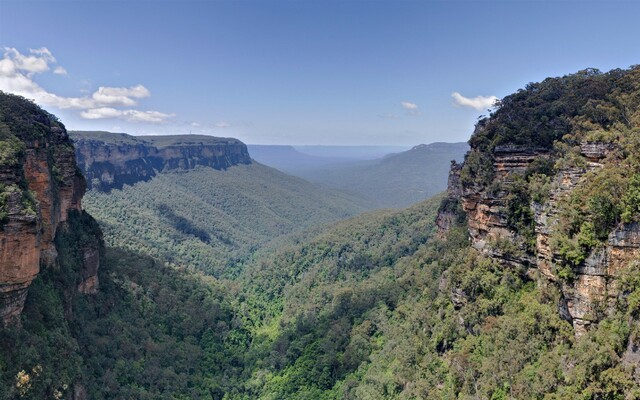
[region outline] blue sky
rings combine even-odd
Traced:
[[[333,144],[410,145],[440,141],[467,141],[477,117],[484,113],[493,96],[500,98],[531,82],[591,67],[602,69],[624,68],[640,62],[640,36],[637,31],[640,1],[296,1],[62,1],[0,1],[0,90],[16,92],[34,100],[61,118],[69,129],[111,130],[137,134],[161,134],[196,133],[236,137],[250,144]]]

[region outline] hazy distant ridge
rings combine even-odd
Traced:
[[[259,148],[249,145],[249,151],[253,158],[273,167],[317,183],[333,188],[354,193],[368,199],[374,207],[395,208],[404,207],[425,199],[446,189],[447,179],[451,160],[461,161],[469,147],[466,143],[451,143],[438,142],[429,144],[420,144],[408,150],[390,154],[374,159],[356,159],[381,150],[382,147],[365,146],[360,147],[339,146],[331,153],[331,146],[310,146],[304,147],[305,151],[313,151],[317,154],[351,155],[352,158],[326,158],[308,155],[292,146],[263,146]],[[395,148],[387,147],[389,151]]]

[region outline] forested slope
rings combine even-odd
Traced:
[[[301,179],[293,177],[257,163],[238,165],[221,171],[206,167],[185,171],[171,171],[159,174],[147,182],[142,182],[106,193],[89,191],[83,201],[84,206],[102,225],[106,242],[110,245],[154,256],[177,265],[190,266],[211,274],[233,273],[234,265],[260,246],[276,237],[353,215],[363,210],[363,201],[358,198],[319,188]]]
[[[446,189],[447,178],[451,160],[461,161],[469,147],[466,143],[432,143],[415,146],[410,150],[388,155],[379,159],[329,165],[312,169],[301,170],[293,173],[312,182],[319,183],[328,187],[356,194],[370,200],[374,208],[403,208],[424,200]]]
[[[87,214],[71,209],[67,226],[55,235],[59,261],[34,278],[19,325],[0,330],[0,395],[5,398],[85,398],[346,399],[640,399],[640,158],[640,68],[604,73],[590,70],[533,84],[502,100],[491,116],[478,122],[463,165],[453,165],[447,194],[399,210],[368,213],[332,225],[260,242],[272,232],[287,233],[300,225],[300,218],[325,218],[325,206],[282,215],[287,199],[297,195],[296,205],[319,200],[295,191],[306,184],[268,184],[265,177],[274,175],[265,167],[251,174],[265,178],[249,184],[238,198],[229,182],[214,178],[225,190],[211,198],[210,169],[198,168],[187,173],[165,173],[111,195],[88,200],[89,207],[132,219],[125,236],[107,232],[107,239],[130,250],[112,249],[101,255],[100,290],[89,296],[75,290],[85,258],[84,243],[100,235],[97,225]],[[202,266],[193,241],[215,240],[226,259],[241,258],[240,264],[210,264],[213,254],[204,253]],[[207,213],[242,229],[237,236],[223,234],[226,225],[200,225]],[[245,236],[265,246],[248,257]],[[251,165],[228,168],[235,182]],[[169,258],[171,266],[132,250]],[[282,208],[258,202],[268,193]],[[191,265],[218,275],[219,279],[192,271]],[[135,199],[134,215],[125,214],[129,199]],[[247,210],[261,209],[245,224]],[[108,213],[100,217],[109,230]],[[214,210],[224,210],[225,221]]]
[[[0,399],[108,399],[121,398],[144,399],[221,399],[225,392],[231,392],[242,365],[242,355],[234,341],[234,314],[226,288],[214,279],[195,274],[187,270],[170,268],[155,260],[116,249],[108,249],[99,272],[101,290],[93,296],[81,296],[68,289],[73,286],[78,265],[82,265],[82,256],[75,250],[83,238],[76,233],[69,232],[57,238],[62,252],[59,269],[47,269],[33,282],[22,317],[22,326],[0,329]],[[74,221],[74,228],[92,229],[85,219]]]

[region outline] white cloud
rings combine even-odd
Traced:
[[[402,103],[401,101],[401,105],[405,110],[412,111],[417,111],[419,107],[418,106],[417,104],[411,102],[403,101]]]
[[[150,91],[142,85],[127,87],[108,87],[102,86],[89,95],[78,97],[66,97],[57,95],[46,90],[33,80],[33,76],[50,70],[52,64],[56,63],[56,59],[48,49],[43,47],[39,49],[29,49],[30,55],[24,55],[14,48],[5,48],[4,56],[0,60],[0,90],[20,95],[33,100],[40,105],[55,107],[61,109],[71,109],[80,110],[80,117],[87,119],[119,118],[132,122],[162,123],[174,115],[155,111],[143,111],[132,109],[118,109],[114,107],[123,108],[137,106],[139,99],[150,97]],[[58,66],[53,70],[53,74],[64,75],[68,72],[63,68]]]
[[[397,114],[391,113],[388,113],[384,114],[378,114],[378,117],[388,119],[400,119],[400,116]]]
[[[225,121],[221,121],[219,122],[218,122],[214,125],[218,128],[222,128],[222,129],[231,127],[231,124]]]
[[[176,114],[168,114],[156,111],[125,110],[123,115],[126,120],[133,122],[163,123],[167,121],[167,120],[172,117]]]
[[[191,122],[190,125],[192,127],[199,127],[202,125],[197,122]]]
[[[174,116],[174,114],[168,114],[155,111],[123,110],[116,109],[111,107],[103,107],[99,108],[85,110],[80,113],[81,117],[87,119],[102,119],[119,118],[131,122],[164,123],[170,118]]]
[[[128,107],[137,105],[136,99],[142,98],[150,96],[150,92],[143,85],[138,85],[136,86],[127,88],[109,87],[99,87],[97,91],[93,93],[91,97],[95,102],[95,106],[121,106]]]
[[[81,117],[87,119],[98,119],[115,118],[119,117],[123,115],[123,111],[108,107],[101,107],[103,108],[98,108],[85,110],[80,113]]]
[[[45,48],[37,49],[29,49],[31,55],[24,55],[14,48],[5,48],[5,58],[9,58],[13,61],[13,65],[16,71],[22,71],[28,75],[32,75],[36,73],[41,73],[50,69],[49,64],[57,62],[49,50]]]
[[[479,110],[487,109],[493,107],[495,103],[498,99],[496,96],[477,96],[473,98],[468,98],[463,96],[457,92],[453,92],[452,95],[454,101],[457,106],[470,107]]]

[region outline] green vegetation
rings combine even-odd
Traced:
[[[234,138],[229,138],[215,137],[207,135],[163,135],[161,136],[144,136],[142,139],[151,143],[159,148],[178,145],[221,144],[240,142]]]
[[[147,143],[144,139],[133,136],[123,133],[116,133],[104,131],[69,131],[69,135],[75,140],[90,140],[102,142],[107,144],[130,145],[142,144]]]
[[[490,117],[480,120],[470,141],[473,149],[466,158],[460,179],[464,187],[490,188],[494,184],[493,158],[497,150],[512,149],[546,152],[547,156],[530,166],[523,176],[501,189],[507,191],[509,227],[520,233],[526,243],[531,243],[533,230],[531,203],[543,204],[549,200],[549,193],[562,184],[551,180],[557,171],[568,171],[577,174],[586,174],[581,184],[568,195],[559,199],[559,214],[556,228],[551,241],[552,249],[564,259],[563,275],[571,276],[570,269],[582,263],[593,249],[603,245],[613,228],[620,223],[637,221],[640,214],[637,206],[638,178],[640,167],[638,135],[640,123],[640,66],[626,70],[614,70],[604,73],[591,69],[558,78],[549,78],[539,83],[534,83],[502,100]],[[607,161],[605,167],[591,166],[588,159],[581,154],[581,145],[586,143],[607,150]]]
[[[0,330],[0,398],[15,399],[69,398],[81,383],[89,399],[131,398],[140,399],[219,398],[230,389],[229,377],[238,373],[242,355],[235,352],[230,335],[234,324],[226,289],[212,279],[181,270],[166,267],[152,259],[109,248],[100,271],[100,291],[95,296],[83,296],[75,293],[79,275],[77,268],[82,264],[82,248],[88,241],[95,240],[97,225],[88,214],[71,214],[70,224],[55,240],[60,251],[58,269],[45,269],[32,284],[22,318],[23,328]]]
[[[84,206],[102,225],[108,245],[154,256],[176,265],[189,266],[217,276],[236,273],[238,262],[272,239],[312,226],[347,217],[363,210],[358,200],[342,194],[322,190],[300,179],[286,175],[276,170],[255,163],[231,167],[224,172],[204,167],[188,171],[179,171],[160,174],[148,182],[141,182],[107,194],[94,191],[88,192],[83,201]]]
[[[568,399],[635,398],[638,394],[632,366],[622,361],[631,356],[626,345],[637,341],[640,268],[630,268],[620,280],[625,296],[618,301],[614,312],[579,341],[574,338],[571,325],[560,318],[556,308],[559,294],[553,286],[536,286],[525,277],[524,271],[500,265],[468,248],[465,225],[454,226],[445,239],[433,238],[435,213],[441,201],[440,197],[399,212],[384,211],[363,215],[328,228],[308,239],[256,255],[236,280],[220,282],[186,270],[166,267],[152,259],[115,249],[108,250],[100,271],[100,292],[94,296],[68,295],[77,281],[78,251],[61,251],[61,270],[45,270],[33,284],[23,318],[23,331],[2,330],[0,369],[2,398],[42,398],[60,393],[66,397],[82,381],[89,398],[337,399],[426,398],[537,398]],[[89,217],[72,216],[72,225],[57,242],[61,248],[82,248],[82,235],[96,228]]]
[[[75,140],[87,140],[103,142],[107,144],[126,145],[135,145],[140,144],[151,145],[159,148],[178,145],[219,144],[225,144],[231,142],[238,142],[238,140],[233,138],[224,138],[205,135],[173,135],[151,136],[134,136],[124,133],[116,133],[104,131],[69,131],[70,136]]]
[[[62,125],[55,116],[48,113],[27,99],[0,91],[0,170],[6,182],[0,183],[0,226],[8,221],[10,202],[13,207],[20,206],[13,210],[16,216],[36,217],[38,210],[37,201],[33,193],[29,190],[27,182],[24,176],[23,167],[25,160],[25,142],[36,142],[52,135],[53,131],[63,129]],[[57,152],[67,150],[73,152],[73,148],[57,144],[47,149],[48,152]]]
[[[340,164],[334,162],[335,165],[306,170],[302,170],[293,173],[311,181],[344,191],[354,193],[368,200],[371,204],[370,208],[403,208],[424,200],[446,189],[451,160],[461,161],[469,146],[464,143],[433,143],[428,145],[420,145],[404,152],[389,155],[381,159]]]
[[[602,305],[602,320],[578,340],[558,309],[564,301],[559,287],[575,278],[575,269],[620,223],[640,221],[637,200],[640,196],[640,68],[602,74],[590,70],[532,85],[503,100],[490,118],[479,122],[460,180],[467,190],[475,186],[508,198],[507,224],[531,245],[533,234],[532,201],[544,205],[561,183],[554,178],[559,170],[584,177],[568,195],[557,200],[558,215],[550,245],[563,259],[556,271],[562,282],[548,282],[523,267],[498,262],[469,247],[467,227],[458,202],[438,196],[404,210],[372,212],[322,228],[316,225],[358,211],[351,199],[315,191],[313,187],[258,164],[233,167],[223,172],[201,167],[186,173],[162,173],[150,181],[107,194],[89,193],[84,204],[99,220],[110,248],[102,258],[99,293],[87,297],[76,293],[84,249],[99,239],[96,223],[85,213],[73,213],[56,238],[59,258],[57,267],[43,270],[31,287],[22,320],[23,329],[0,330],[0,398],[62,398],[86,389],[87,398],[206,399],[633,399],[640,398],[639,362],[640,356],[640,264],[632,260],[616,279],[621,294]],[[511,181],[492,183],[494,150],[505,145],[523,146],[548,154]],[[600,167],[581,154],[580,143],[606,140],[606,163]],[[437,210],[453,212],[452,225],[446,235],[434,235]],[[523,251],[517,243],[504,240],[494,244],[508,251]]]
[[[51,128],[62,128],[62,125],[55,116],[43,110],[33,102],[22,97],[5,93],[0,90],[0,133],[5,141],[8,127],[11,134],[16,136],[23,140],[29,141],[42,139],[51,133]]]

